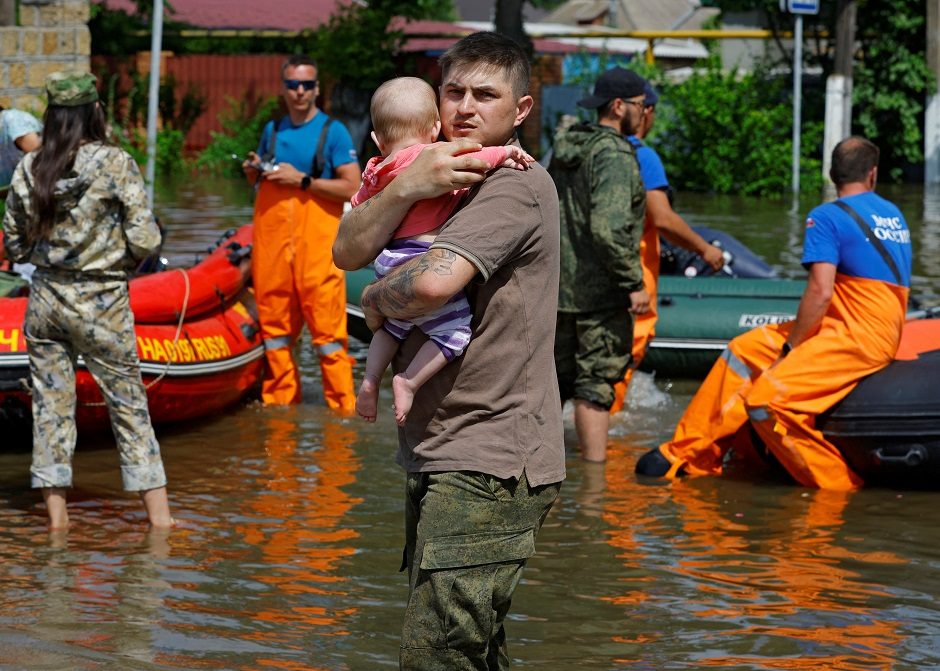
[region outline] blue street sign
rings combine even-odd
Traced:
[[[787,11],[794,14],[798,14],[815,15],[819,13],[819,0],[787,0]]]

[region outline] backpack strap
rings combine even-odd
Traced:
[[[273,160],[275,156],[277,128],[284,117],[280,119],[271,121],[271,133],[266,151],[264,153],[260,159],[264,162],[269,162]]]
[[[325,161],[323,155],[328,133],[329,127],[333,121],[333,118],[327,117],[320,134],[316,151],[313,158],[310,172],[310,176],[314,179],[320,178],[325,166]]]
[[[860,229],[865,238],[879,254],[888,266],[895,278],[897,284],[903,286],[903,282],[900,271],[881,240],[872,234],[872,229],[856,210],[842,200],[837,200],[833,203],[840,208],[853,219]]]

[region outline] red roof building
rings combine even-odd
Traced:
[[[340,0],[281,0],[270,4],[256,0],[167,0],[175,11],[167,15],[167,19],[207,29],[230,29],[296,31],[315,28],[326,22],[341,2]],[[136,14],[136,7],[131,0],[95,0],[113,10],[122,10],[130,14]]]

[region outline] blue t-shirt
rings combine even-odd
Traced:
[[[324,112],[318,112],[312,119],[299,126],[293,126],[288,115],[277,121],[277,128],[274,157],[277,163],[287,163],[303,173],[309,173],[319,141],[321,130],[328,117]],[[339,166],[359,162],[350,134],[343,124],[335,119],[329,127],[322,157],[324,164],[321,177],[327,179],[334,178],[334,169]],[[262,157],[269,153],[270,136],[276,121],[271,121],[264,128],[257,152]]]
[[[643,143],[640,139],[632,135],[626,138],[635,148],[641,176],[646,190],[664,189],[669,190],[669,184],[663,164],[656,151]]]
[[[807,217],[802,262],[804,266],[817,262],[836,264],[839,273],[854,277],[878,280],[897,285],[898,281],[887,264],[872,244],[867,241],[859,227],[852,217],[833,203],[826,203],[813,209]],[[910,232],[903,215],[895,205],[873,192],[867,192],[840,199],[858,213],[871,229],[874,235],[881,241],[900,271],[902,286],[910,287],[912,256]]]
[[[16,166],[24,154],[15,144],[16,140],[30,133],[42,134],[42,123],[29,113],[13,109],[0,110],[0,187],[9,185]]]

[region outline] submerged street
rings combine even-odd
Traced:
[[[109,435],[85,437],[76,454],[69,534],[47,534],[39,496],[28,488],[28,439],[7,437],[0,462],[0,669],[207,669],[356,671],[397,667],[401,616],[408,583],[399,570],[403,539],[403,473],[393,460],[397,441],[387,379],[376,424],[335,416],[324,408],[316,364],[306,341],[301,350],[305,404],[287,409],[246,403],[210,420],[158,429],[177,528],[167,534],[146,531],[138,500],[122,492],[115,453]],[[569,451],[567,480],[538,540],[507,624],[514,669],[723,669],[910,670],[940,667],[936,630],[940,592],[940,544],[933,519],[938,493],[870,489],[848,494],[805,489],[780,481],[701,478],[669,482],[637,480],[632,468],[639,455],[668,437],[698,383],[639,375],[632,385],[627,410],[614,418],[607,466],[584,463]],[[731,232],[790,277],[800,277],[799,250],[806,204],[794,213],[787,202],[680,194],[676,206],[691,222]],[[240,181],[206,181],[165,186],[157,194],[157,210],[169,231],[166,252],[172,266],[187,265],[223,231],[250,218],[250,194]],[[930,305],[940,304],[940,193],[927,198],[919,188],[884,189],[908,217],[914,241],[914,294]]]

